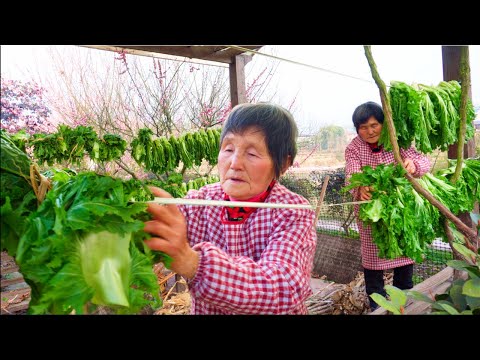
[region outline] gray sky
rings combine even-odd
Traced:
[[[351,128],[351,116],[356,106],[367,101],[381,102],[378,88],[373,79],[362,45],[282,45],[265,47],[262,51],[281,57],[368,80],[363,81],[281,61],[277,71],[279,75],[278,86],[286,100],[294,97],[298,91],[295,117],[303,129],[314,128],[333,124]],[[394,80],[409,83],[422,83],[428,85],[436,85],[443,80],[442,57],[442,45],[414,46],[385,45],[379,46],[372,45],[372,53],[380,76],[387,86]],[[480,106],[480,45],[469,46],[473,105]]]
[[[366,101],[375,101],[380,103],[379,91],[372,78],[362,45],[270,45],[262,48],[261,52],[364,79],[363,81],[281,61],[271,85],[277,91],[277,100],[284,105],[288,105],[297,96],[293,112],[302,132],[309,132],[317,130],[321,127],[333,124],[351,128],[351,116],[356,106]],[[443,80],[441,45],[385,45],[377,46],[372,44],[372,53],[381,77],[388,86],[392,79],[409,83],[423,83],[429,85],[436,85]],[[48,46],[1,45],[1,72],[10,78],[26,80],[31,79],[33,74],[50,72],[47,50]],[[480,106],[480,45],[469,46],[472,87],[472,98],[475,106]],[[246,67],[262,68],[262,64],[271,61],[267,57],[257,54]],[[81,52],[99,54],[99,50],[81,48]],[[254,73],[248,76],[246,81],[253,81]]]

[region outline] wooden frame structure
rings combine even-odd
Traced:
[[[160,46],[154,45],[115,46],[107,45],[86,45],[86,47],[118,52],[123,52],[136,55],[167,58],[173,60],[180,60],[204,64],[229,67],[230,93],[231,103],[232,107],[240,103],[244,103],[247,101],[246,97],[245,74],[245,65],[252,59],[253,53],[250,55],[236,48],[225,46],[197,45]],[[241,47],[257,51],[264,45],[241,45]]]

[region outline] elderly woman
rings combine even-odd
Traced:
[[[178,205],[163,206],[151,203],[148,208],[154,219],[145,223],[145,231],[153,236],[145,242],[151,249],[162,251],[172,257],[171,269],[187,279],[192,300],[192,314],[307,314],[305,300],[311,293],[310,280],[316,241],[316,233],[314,225],[315,213],[310,209],[304,209]],[[186,199],[222,200],[294,204],[309,204],[305,198],[288,190],[278,182],[279,177],[291,166],[296,155],[296,139],[298,131],[292,115],[282,107],[266,103],[240,104],[233,108],[222,130],[218,160],[220,182],[207,185],[198,190],[189,190]],[[151,188],[154,195],[160,197],[172,197],[168,193],[158,188]]]
[[[384,120],[384,113],[382,107],[377,103],[370,101],[357,106],[352,116],[352,120],[358,134],[345,149],[346,166],[345,171],[347,185],[352,174],[361,172],[364,166],[369,166],[373,168],[381,164],[391,164],[396,162],[392,151],[386,151],[378,142],[382,131]],[[370,225],[364,225],[359,216],[359,207],[355,204],[355,211],[361,242],[361,253],[366,289],[369,299],[371,310],[375,310],[379,306],[369,295],[376,293],[386,296],[384,285],[384,270],[393,269],[393,286],[403,290],[413,288],[413,268],[414,260],[404,256],[393,259],[386,259],[378,257],[378,246],[373,242],[372,231]],[[399,149],[406,170],[414,177],[421,177],[430,170],[431,164],[428,157],[416,151],[413,146],[407,149]],[[367,187],[359,187],[351,190],[354,199],[362,201],[371,199],[371,189]]]

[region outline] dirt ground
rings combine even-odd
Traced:
[[[1,314],[25,314],[28,308],[30,297],[30,289],[24,281],[23,276],[18,271],[18,267],[13,258],[9,256],[6,252],[1,252]]]

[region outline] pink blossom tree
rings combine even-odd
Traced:
[[[30,134],[41,132],[51,132],[55,129],[51,123],[49,118],[51,111],[46,104],[44,95],[46,90],[40,86],[34,81],[29,81],[25,82],[18,80],[5,79],[2,75],[1,80],[1,88],[0,97],[1,111],[0,115],[1,123],[1,128],[10,133],[15,133],[23,129]]]

